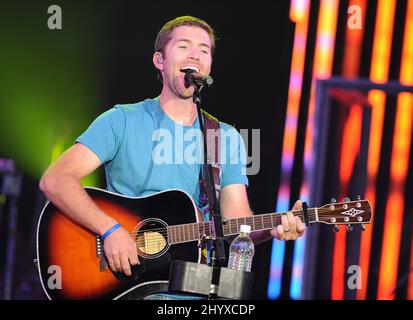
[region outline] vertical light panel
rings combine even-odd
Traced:
[[[320,5],[317,28],[316,44],[315,51],[313,69],[312,74],[314,79],[326,79],[330,77],[332,68],[337,24],[337,20],[339,4],[339,0],[321,0]],[[315,88],[315,82],[313,81],[311,88],[304,150],[304,161],[303,180],[300,191],[300,199],[307,202],[309,198],[309,183],[313,146],[314,124]],[[294,243],[293,275],[290,294],[292,298],[296,299],[301,296],[302,271],[304,262],[304,252],[306,236],[305,235]]]
[[[350,113],[348,118],[344,127],[339,166],[340,192],[340,198],[347,196],[348,186],[354,169],[354,165],[359,152],[361,132],[362,122],[362,106],[355,104],[350,107]],[[331,298],[334,300],[344,299],[346,265],[345,267],[346,247],[346,238],[347,232],[345,228],[341,228],[339,232],[336,233],[333,254],[332,277]]]
[[[393,30],[396,0],[379,0],[377,7],[373,48],[371,62],[370,79],[375,82],[384,83],[388,80],[388,76]],[[367,181],[366,198],[370,201],[374,213],[375,207],[376,179],[379,166],[385,103],[385,95],[382,91],[372,90],[368,95],[368,99],[373,108],[372,113],[367,168]],[[368,276],[370,259],[371,243],[374,221],[374,217],[364,233],[362,233],[359,264],[362,271],[362,288],[357,291],[357,298],[362,300],[366,298]]]
[[[402,93],[398,95],[395,122],[395,130],[393,138],[393,142],[391,158],[389,195],[387,201],[384,225],[378,289],[378,299],[394,299],[395,295],[393,293],[396,286],[403,219],[403,214],[405,205],[404,196],[405,185],[408,168],[408,162],[411,144],[411,140],[413,116],[413,103],[412,94],[406,93]],[[413,85],[413,1],[409,0],[406,20],[400,74],[400,82],[409,85]]]
[[[291,68],[285,125],[283,142],[281,180],[278,195],[277,211],[287,211],[290,199],[290,181],[292,170],[296,141],[297,128],[299,109],[302,87],[302,82],[304,69],[306,45],[308,28],[309,8],[309,0],[292,0],[290,11],[290,19],[296,23],[292,56]],[[282,273],[284,261],[285,243],[277,240],[273,240],[271,260],[270,275],[268,290],[268,298],[275,299],[280,296],[282,280]]]
[[[340,189],[341,191],[340,198],[347,196],[348,184],[352,174],[360,142],[360,136],[362,121],[362,110],[360,105],[354,105],[350,107],[350,113],[343,130],[343,137],[341,149],[341,155],[339,173],[340,171]],[[364,27],[364,20],[366,8],[366,0],[352,0],[348,3],[350,7],[355,5],[360,7],[362,15],[361,18],[362,24],[360,29],[356,29],[346,28],[346,36],[344,52],[343,69],[343,77],[352,79],[357,77],[359,72],[362,43]],[[344,299],[344,294],[345,255],[346,253],[346,230],[342,228],[335,236],[333,255],[332,278],[331,296],[333,300]]]
[[[411,86],[413,83],[413,79],[411,78],[413,75],[413,0],[408,0],[408,8],[406,18],[406,23],[402,61],[403,68],[401,70],[401,83],[406,84],[404,79],[408,79],[408,82]],[[407,299],[413,300],[413,273],[410,273],[409,278],[408,284]],[[410,264],[410,268],[413,269],[413,242],[412,240],[411,251]],[[412,101],[409,106],[413,106],[413,102]],[[410,142],[410,148],[412,148],[411,141]],[[409,112],[412,112],[411,108]],[[413,119],[410,120],[413,122]]]
[[[313,79],[326,79],[331,76],[332,64],[334,52],[334,45],[336,32],[338,8],[339,4],[337,0],[323,0],[320,4],[320,8],[317,31],[315,54],[313,66]],[[300,194],[306,199],[308,199],[309,171],[311,165],[313,144],[314,126],[315,85],[315,81],[313,81],[312,85],[309,105],[307,127],[306,132],[304,152],[304,162],[303,181]]]
[[[356,161],[359,151],[360,146],[361,130],[362,110],[362,106],[355,104],[350,107],[350,113],[346,122],[343,132],[343,137],[341,149],[339,174],[340,178],[340,183],[344,186],[348,186],[354,169],[354,165]],[[347,194],[343,192],[342,196],[347,196]]]
[[[362,46],[362,42],[364,34],[365,26],[365,15],[367,4],[367,0],[350,0],[349,7],[356,5],[356,6],[360,7],[361,13],[361,29],[352,28],[346,27],[346,36],[344,52],[343,69],[342,71],[343,77],[350,79],[357,78],[359,74],[360,61]]]

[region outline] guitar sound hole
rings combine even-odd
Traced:
[[[167,249],[167,233],[166,225],[160,221],[148,220],[141,225],[136,228],[140,229],[135,230],[135,239],[137,247],[139,254],[145,257],[149,258],[158,256],[163,253],[164,250]]]

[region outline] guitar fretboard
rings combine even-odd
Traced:
[[[223,222],[223,230],[224,236],[239,234],[241,225],[247,225],[251,226],[251,232],[255,231],[271,229],[281,224],[281,216],[286,214],[288,212],[283,212],[279,213],[271,213],[245,217],[229,219]],[[167,227],[168,243],[173,244],[181,243],[200,240],[204,236],[208,237],[214,235],[211,221],[205,222],[176,225]],[[309,208],[308,211],[310,223],[314,221],[316,210],[313,208]],[[303,213],[302,211],[296,211],[292,213],[304,222]]]
[[[167,226],[168,244],[175,244],[187,242],[200,240],[204,235],[208,237],[212,235],[212,231],[210,222],[208,220],[207,222],[197,223],[184,224],[172,226]]]

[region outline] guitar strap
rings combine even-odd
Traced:
[[[203,110],[202,111],[202,116],[204,125],[206,132],[207,154],[207,163],[211,164],[215,189],[216,191],[216,198],[219,204],[221,185],[222,168],[220,162],[220,154],[221,150],[220,145],[220,125],[218,119],[217,119]],[[206,166],[204,164],[201,168],[199,175],[199,207],[202,213],[204,221],[208,221],[211,219],[210,210],[212,200],[208,195],[204,171]],[[201,263],[211,264],[211,249],[208,242],[202,246]]]
[[[206,131],[207,151],[207,163],[212,165],[212,169],[217,201],[219,202],[220,197],[221,185],[222,167],[220,163],[220,154],[221,150],[220,145],[221,141],[220,136],[220,125],[218,119],[209,114],[202,109],[202,114]],[[208,197],[206,187],[205,177],[201,169],[200,176],[200,199],[201,207],[208,204]],[[206,213],[204,213],[204,218],[208,220],[209,216],[205,217]]]

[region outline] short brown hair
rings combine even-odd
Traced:
[[[211,26],[205,21],[195,17],[189,16],[180,16],[166,23],[159,32],[156,39],[155,44],[155,52],[160,52],[165,55],[165,48],[171,39],[171,35],[174,29],[181,26],[191,26],[198,27],[206,31],[210,37],[211,41],[211,55],[213,55],[215,49],[215,45],[216,39],[215,33]]]

